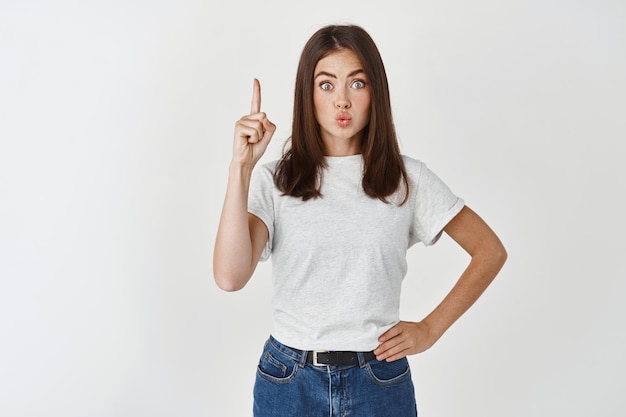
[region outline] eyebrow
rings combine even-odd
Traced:
[[[315,75],[314,79],[316,79],[321,76],[325,76],[336,79],[337,77],[336,75],[325,71],[321,71]],[[365,73],[363,69],[358,69],[348,74],[348,77],[351,77],[356,75],[360,73]]]

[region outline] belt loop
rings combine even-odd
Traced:
[[[301,356],[299,360],[298,366],[303,369],[306,365],[307,359],[307,357],[310,352],[308,351],[302,351]]]
[[[364,357],[363,352],[357,352],[357,355],[360,368],[364,368],[366,364],[366,361]]]

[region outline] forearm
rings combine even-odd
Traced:
[[[252,245],[247,211],[248,195],[252,166],[234,163],[230,164],[227,188],[217,233],[213,257],[213,270],[215,281],[220,288],[231,291],[240,289],[246,284],[253,272],[252,251]]]
[[[473,305],[494,279],[502,267],[507,257],[506,251],[498,239],[494,236],[473,254],[470,262],[452,289],[442,301],[422,322],[426,325],[433,340],[433,343],[441,337],[449,327]]]

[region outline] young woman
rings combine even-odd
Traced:
[[[216,284],[227,292],[244,288],[259,261],[273,257],[273,328],[260,359],[254,391],[254,416],[416,416],[417,409],[407,356],[427,351],[478,298],[505,263],[506,251],[492,229],[421,162],[400,153],[393,124],[386,73],[378,49],[368,33],[356,25],[322,27],[309,39],[302,52],[296,78],[294,112],[290,145],[279,160],[254,167],[270,142],[276,127],[261,110],[260,82],[254,81],[251,112],[236,123],[233,152],[226,193],[215,245],[213,265]],[[434,244],[444,232],[470,254],[471,260],[451,291],[429,315],[417,323],[399,320],[400,285],[407,271],[406,250],[415,243]]]

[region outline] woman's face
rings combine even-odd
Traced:
[[[341,49],[326,56],[317,63],[314,74],[313,100],[316,120],[319,124],[326,155],[335,156],[343,156],[361,153],[361,141],[364,128],[369,124],[371,92],[366,74],[360,61],[356,54],[348,49]]]

